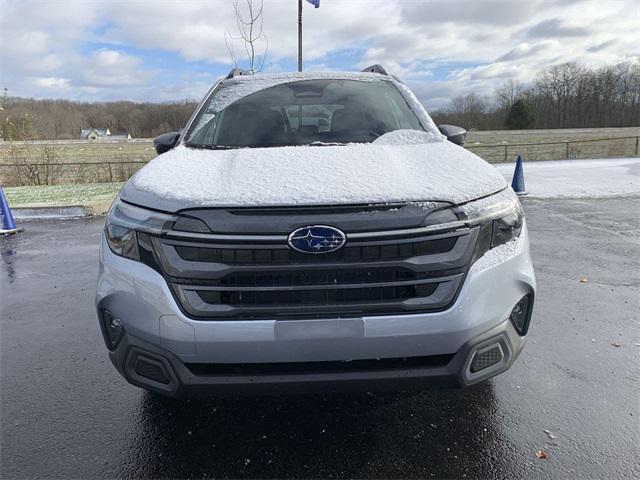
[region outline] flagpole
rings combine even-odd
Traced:
[[[298,71],[302,73],[302,7],[303,9],[302,1],[304,0],[298,0]]]

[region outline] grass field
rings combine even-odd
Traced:
[[[64,185],[31,186],[9,187],[4,189],[8,202],[12,208],[27,207],[56,206],[71,206],[80,205],[89,207],[97,214],[106,212],[113,199],[122,186],[121,182],[109,183],[78,184]]]
[[[503,144],[520,144],[537,143],[560,142],[571,142],[588,140],[611,139],[627,137],[635,137],[640,136],[640,127],[630,127],[626,128],[607,128],[585,129],[565,129],[543,130],[504,130],[482,131],[470,131],[467,138],[467,147],[472,147],[476,145]]]
[[[137,139],[132,141],[93,141],[71,140],[20,142],[14,142],[12,146],[9,142],[0,142],[0,165],[10,163],[17,157],[26,157],[41,158],[48,154],[52,155],[54,159],[63,163],[86,162],[112,162],[135,161],[147,161],[155,156],[155,151],[153,146],[152,139]]]
[[[509,131],[470,131],[465,147],[491,163],[511,161],[520,153],[527,160],[541,160],[607,158],[636,156],[638,152],[638,136],[640,136],[640,127],[630,128],[533,130]]]

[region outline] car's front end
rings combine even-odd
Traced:
[[[526,228],[518,200],[509,190],[459,207],[435,203],[301,208],[236,208],[191,210],[176,214],[164,214],[117,201],[110,211],[102,244],[97,306],[103,332],[114,365],[133,384],[172,395],[208,393],[268,391],[277,392],[308,391],[316,387],[326,390],[400,388],[436,383],[469,385],[507,370],[522,350],[536,291]],[[291,224],[312,226],[330,223],[345,235],[346,244],[336,251],[317,254],[298,251],[290,247]]]
[[[211,90],[183,132],[157,138],[159,156],[126,183],[108,214],[101,250],[97,305],[101,328],[114,365],[130,383],[158,392],[178,396],[266,391],[277,392],[418,387],[433,383],[466,386],[508,370],[522,349],[533,307],[535,284],[525,220],[517,197],[494,168],[444,137],[460,142],[464,135],[456,126],[439,130],[406,87],[385,73],[314,73],[234,77],[233,73]]]

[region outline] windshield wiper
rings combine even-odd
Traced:
[[[200,144],[186,143],[187,147],[202,149],[217,150],[240,149],[247,148],[271,148],[293,146],[341,146],[348,145],[347,143],[339,142],[329,142],[315,141],[308,144],[297,144],[293,143],[281,144],[259,144],[238,146],[228,145],[220,145]]]
[[[347,145],[347,143],[341,142],[328,142],[318,141],[314,141],[306,145],[309,146],[343,146]]]
[[[235,149],[242,148],[242,147],[226,145],[215,145],[199,144],[187,143],[186,145],[187,147],[204,149],[215,150],[220,150]]]

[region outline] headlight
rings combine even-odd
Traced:
[[[137,240],[137,236],[135,230],[115,224],[107,224],[105,227],[105,235],[108,245],[114,254],[135,260],[139,260],[139,253]]]
[[[522,210],[518,202],[518,206],[509,213],[493,220],[493,226],[491,247],[494,248],[497,246],[504,244],[519,236],[522,229],[523,221],[523,217]]]
[[[522,231],[523,223],[523,211],[517,196],[511,189],[508,188],[497,194],[459,206],[457,212],[459,218],[469,225],[480,225],[480,229],[476,251],[475,259],[479,258],[488,250],[504,244],[518,237]]]
[[[125,203],[118,198],[113,203],[107,216],[105,228],[105,236],[110,249],[117,255],[136,260],[140,260],[140,251],[138,241],[139,233],[160,234],[164,233],[175,218],[173,216],[138,207]]]

